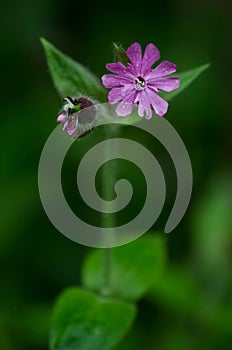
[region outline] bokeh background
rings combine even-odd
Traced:
[[[104,1],[98,2],[66,0],[46,0],[33,1],[23,0],[19,2],[5,2],[1,4],[0,18],[1,36],[0,56],[1,60],[1,121],[0,156],[1,168],[0,231],[1,279],[0,302],[0,350],[39,350],[48,349],[48,335],[52,306],[57,295],[67,286],[80,284],[80,267],[84,256],[91,249],[79,245],[69,240],[56,231],[44,213],[38,194],[37,171],[40,153],[47,138],[56,125],[56,115],[62,103],[53,87],[39,38],[43,35],[60,49],[86,66],[99,76],[105,73],[105,63],[112,60],[112,41],[122,43],[125,48],[135,41],[139,41],[143,46],[152,41],[160,48],[162,57],[177,63],[180,72],[208,62],[212,65],[194,84],[172,102],[167,118],[180,134],[189,152],[192,162],[194,178],[193,196],[187,213],[180,225],[168,237],[163,234],[167,244],[168,260],[166,270],[149,295],[140,302],[137,320],[127,337],[119,344],[118,349],[158,349],[166,350],[207,349],[230,349],[232,341],[232,262],[231,165],[232,127],[230,105],[231,27],[231,5],[229,0],[185,0],[146,2],[114,2]],[[173,202],[175,186],[175,174],[171,164],[161,152],[160,159],[166,172],[171,193],[161,218],[152,229],[161,231]],[[83,149],[93,142],[94,135],[82,141]],[[78,159],[79,155],[73,153],[67,165],[72,172],[72,159]],[[130,167],[121,164],[120,169],[130,174]],[[134,183],[140,186],[140,175],[135,173]],[[136,195],[142,200],[144,191],[139,190]],[[134,208],[130,206],[128,215],[132,215]],[[70,200],[76,197],[71,189]],[[71,184],[66,179],[66,189]]]

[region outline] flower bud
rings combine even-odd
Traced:
[[[88,99],[85,97],[81,97],[76,100],[75,101],[76,104],[80,106],[80,109],[78,115],[79,124],[84,125],[89,124],[93,122],[96,116],[96,109],[93,102]]]

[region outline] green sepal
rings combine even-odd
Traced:
[[[124,49],[119,45],[115,43],[113,43],[114,53],[114,58],[115,62],[120,62],[125,66],[127,66],[130,62],[131,64],[130,60],[126,54]]]
[[[75,113],[81,110],[81,104],[78,104],[74,106],[71,110],[72,113]]]

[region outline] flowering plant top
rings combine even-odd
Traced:
[[[167,113],[168,105],[168,101],[181,92],[187,87],[203,72],[209,67],[209,63],[181,73],[175,73],[176,77],[168,75],[176,72],[176,65],[168,61],[162,61],[154,70],[152,67],[160,58],[160,53],[157,47],[151,43],[146,46],[143,56],[140,43],[133,43],[125,52],[121,47],[114,44],[116,63],[107,63],[106,67],[112,74],[105,74],[102,78],[103,86],[99,79],[91,72],[78,62],[75,61],[61,52],[45,39],[41,39],[47,58],[49,68],[54,84],[60,96],[64,100],[64,104],[58,116],[57,121],[63,125],[63,128],[71,137],[78,128],[86,134],[90,132],[96,125],[94,105],[104,103],[108,101],[111,104],[119,103],[116,109],[117,116],[126,116],[131,114],[133,105],[138,105],[138,115],[147,119],[152,118],[152,107],[157,115],[162,116]],[[87,118],[87,112],[81,115],[82,109],[88,108],[90,112]],[[140,119],[133,116],[129,123],[135,123]],[[123,123],[122,118],[118,118],[118,123]],[[111,89],[108,94],[103,85],[107,88]]]
[[[63,292],[56,303],[52,318],[49,349],[54,350],[66,349],[111,350],[121,340],[131,326],[136,315],[136,308],[134,303],[147,293],[166,266],[165,241],[159,236],[147,236],[126,245],[153,225],[164,204],[165,194],[165,183],[162,172],[158,167],[153,165],[155,157],[150,158],[139,143],[139,148],[133,143],[135,158],[130,148],[131,142],[123,138],[123,154],[114,149],[114,141],[119,142],[118,134],[112,132],[113,128],[107,128],[107,124],[135,123],[140,119],[136,113],[125,119],[117,116],[128,116],[132,111],[133,105],[138,105],[138,115],[149,120],[152,116],[152,107],[158,115],[163,116],[167,111],[169,100],[182,91],[201,73],[208,68],[208,64],[178,74],[174,77],[169,75],[176,71],[176,65],[166,60],[153,69],[152,65],[160,59],[160,53],[154,44],[148,44],[142,57],[141,45],[135,42],[126,51],[114,44],[116,62],[107,64],[107,68],[112,74],[103,75],[102,80],[105,87],[110,89],[107,103],[107,91],[96,76],[82,65],[62,53],[46,40],[42,39],[46,54],[49,68],[55,86],[64,104],[58,115],[57,120],[72,139],[60,135],[60,126],[49,136],[41,155],[38,180],[41,198],[46,212],[52,223],[66,236],[76,242],[93,247],[106,248],[125,244],[115,249],[113,258],[111,249],[100,249],[91,252],[85,261],[82,271],[82,283],[84,288],[72,287]],[[97,152],[86,154],[88,159],[78,165],[78,187],[80,195],[85,194],[84,199],[96,194],[95,180],[99,166],[104,165],[102,189],[103,206],[101,227],[90,224],[75,216],[65,199],[62,187],[61,172],[64,158],[75,139],[85,136],[94,130],[100,125],[105,125],[110,139],[97,144]],[[109,160],[119,158],[131,160],[136,165],[140,165],[146,180],[147,188],[147,199],[137,221],[118,227],[112,218],[118,208],[108,198],[115,198],[115,188],[118,178]],[[191,165],[186,151],[174,129],[174,140],[169,140],[173,133],[168,132],[168,151],[172,148],[173,152],[169,152],[175,166],[177,177],[177,192],[175,204],[171,213],[179,212],[174,221],[177,225],[185,211],[191,192],[192,178]],[[140,123],[149,127],[141,129],[147,131],[157,119],[169,131],[169,123],[158,117],[151,123]],[[164,232],[170,232],[173,222],[171,214]],[[134,229],[135,235],[127,234],[125,227]],[[117,103],[116,114],[112,112],[112,108],[109,104]],[[144,163],[140,152],[138,164],[137,149],[144,153]],[[154,187],[154,180],[149,174],[157,173]],[[184,190],[178,186],[182,179]],[[176,166],[176,159],[182,170]],[[126,191],[126,197],[119,199],[125,199],[130,192]],[[152,137],[158,134],[150,132]],[[87,193],[82,187],[88,188]],[[154,197],[158,201],[153,203]]]

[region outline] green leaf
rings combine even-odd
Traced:
[[[136,311],[135,307],[130,304],[106,298],[100,297],[75,287],[71,287],[62,293],[57,302],[54,310],[50,342],[50,350],[108,350],[118,343],[128,330],[134,319]]]
[[[59,94],[62,98],[79,94],[86,94],[91,97],[95,98],[101,102],[106,102],[106,91],[95,76],[88,70],[83,66],[69,57],[65,55],[57,49],[49,42],[45,39],[41,37],[41,42],[44,48],[50,72],[55,86]]]
[[[180,78],[180,87],[172,92],[164,92],[160,93],[160,96],[166,100],[169,101],[185,89],[202,73],[209,68],[210,64],[206,64],[195,68],[181,73],[176,73],[172,75]]]
[[[164,237],[158,236],[147,236],[136,240],[132,243],[113,249],[113,255],[111,278],[111,287],[113,295],[117,295],[124,299],[134,301],[142,297],[160,277],[165,265],[166,258],[165,251],[165,244]],[[84,263],[82,273],[82,280],[84,285],[88,288],[94,290],[101,290],[103,285],[102,268],[104,250],[94,250],[87,257]]]

